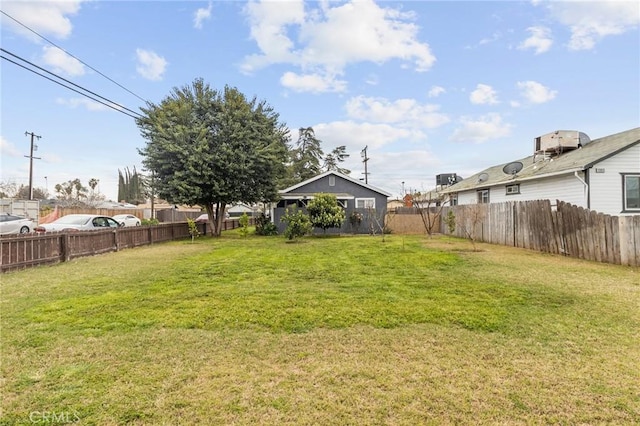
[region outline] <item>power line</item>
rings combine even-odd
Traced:
[[[132,118],[142,118],[142,115],[108,99],[96,94],[93,92],[67,80],[55,74],[25,60],[16,55],[14,55],[4,49],[0,48],[0,50],[18,58],[23,61],[54,76],[79,88],[99,98],[106,100],[106,103],[89,95],[64,84],[36,71],[5,56],[0,55],[0,58],[12,63],[46,79],[64,87],[90,99],[124,114]]]
[[[48,39],[29,27],[10,15],[0,9],[0,13],[1,13],[23,27],[62,51],[66,54],[77,60],[81,63],[108,80],[139,99],[144,102],[148,104],[148,101],[138,95],[125,87],[104,74],[90,65],[83,61],[64,49]]]
[[[136,116],[130,114],[112,105],[94,98],[82,92],[71,87],[67,86],[62,83],[51,78],[27,67],[4,56],[0,55],[0,58],[4,59],[33,73],[44,78],[62,86],[94,101],[104,105],[128,116],[135,119],[141,117],[140,115]]]

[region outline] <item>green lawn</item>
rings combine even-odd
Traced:
[[[235,230],[218,239],[203,238],[139,248],[1,275],[1,424],[54,424],[64,420],[87,424],[497,424],[639,424],[640,418],[640,271],[636,268],[600,264],[480,243],[476,252],[467,240],[410,236],[358,237],[309,238],[290,244],[281,237],[239,237]]]

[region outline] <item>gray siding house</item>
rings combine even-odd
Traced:
[[[519,201],[549,199],[554,206],[556,199],[601,213],[620,216],[640,214],[640,128],[634,128],[626,131],[593,140],[586,139],[570,141],[574,145],[568,148],[551,139],[550,148],[546,151],[539,146],[539,138],[534,139],[534,155],[523,158],[510,163],[493,166],[438,192],[442,196],[452,204],[499,203],[509,201]],[[564,131],[558,131],[551,134],[550,138]]]
[[[288,207],[296,205],[301,210],[306,211],[307,202],[314,198],[314,194],[321,193],[330,193],[335,195],[339,203],[345,211],[345,221],[341,229],[328,229],[327,233],[369,233],[371,226],[376,226],[374,216],[383,224],[387,209],[387,199],[391,194],[348,176],[335,171],[328,171],[286,189],[279,191],[280,200],[277,204],[273,204],[271,210],[271,216],[281,234],[286,227],[286,223],[281,221]],[[363,221],[356,227],[352,226],[350,219],[353,212],[361,213]],[[377,229],[377,233],[381,232]]]

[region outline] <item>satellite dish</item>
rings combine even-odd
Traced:
[[[523,167],[523,163],[519,162],[513,162],[508,164],[503,167],[503,172],[506,174],[512,175],[516,175],[519,171],[521,171]]]
[[[488,173],[482,172],[478,177],[478,183],[481,183],[486,181],[490,178],[489,177]]]

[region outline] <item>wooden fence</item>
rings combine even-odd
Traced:
[[[455,229],[452,235],[464,238],[472,238],[477,241],[523,248],[601,262],[634,266],[640,266],[640,215],[630,216],[612,216],[598,213],[560,201],[554,207],[549,200],[464,205],[442,207],[440,222],[436,224],[440,233],[450,234],[445,219],[450,210],[455,216]],[[425,233],[425,228],[419,214],[415,214],[412,219],[408,219],[412,215],[398,215],[387,219],[393,232],[404,233]]]
[[[185,221],[151,226],[131,227],[93,231],[71,232],[59,232],[39,234],[8,236],[0,238],[0,271],[5,272],[39,265],[59,263],[80,257],[93,255],[161,242],[179,239],[190,238],[188,225]],[[240,227],[239,219],[223,221],[223,230],[230,230]],[[199,232],[204,235],[208,232],[207,224],[198,224]]]

